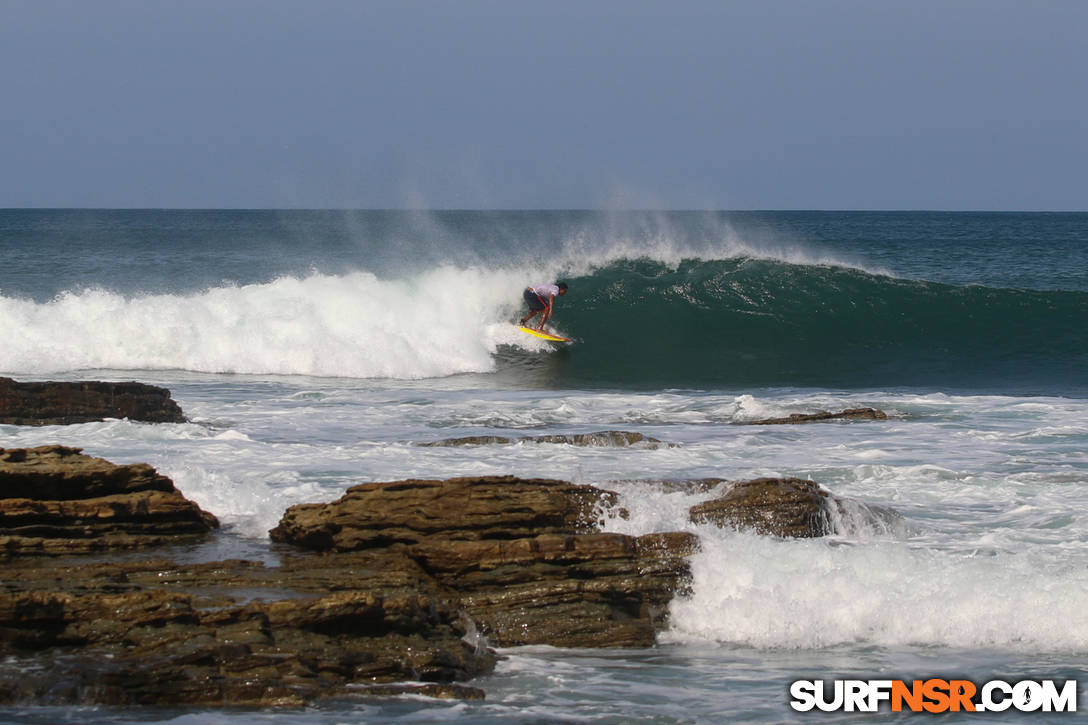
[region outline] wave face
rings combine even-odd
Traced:
[[[505,366],[546,369],[552,380],[578,385],[651,387],[826,386],[844,387],[897,386],[969,387],[1007,390],[1088,389],[1088,293],[1076,291],[1026,291],[903,280],[850,268],[741,257],[717,260],[688,259],[675,264],[621,258],[583,276],[568,278],[572,290],[557,303],[555,325],[577,343],[558,352],[514,330],[525,271],[443,266],[400,280],[382,280],[366,272],[281,278],[264,284],[216,287],[195,293],[127,296],[100,289],[66,292],[47,302],[0,297],[0,326],[7,342],[0,350],[0,370],[37,374],[83,369],[180,369],[213,373],[290,374],[349,377],[424,378],[472,372],[483,373]]]
[[[1088,394],[1088,215],[820,213],[366,212],[0,210],[0,374],[39,376],[86,369],[180,369],[200,372],[415,379],[474,373],[506,375],[513,384],[641,388],[735,388],[751,386],[922,387],[1005,392]],[[554,326],[577,343],[560,351],[516,331],[524,285],[559,279],[570,282],[570,293],[558,302]]]
[[[1027,291],[904,280],[842,267],[742,258],[711,261],[689,260],[673,267],[645,260],[616,262],[588,277],[575,280],[558,313],[563,331],[583,342],[570,356],[567,374],[581,380],[607,379],[656,386],[752,385],[933,386],[1045,389],[1051,381],[1067,389],[1088,387],[1088,332],[1088,293],[1077,291]]]

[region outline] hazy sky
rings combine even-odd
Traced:
[[[302,207],[1088,210],[1088,0],[700,0],[378,1],[0,0],[0,207]]]

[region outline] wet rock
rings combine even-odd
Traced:
[[[883,411],[872,408],[857,408],[853,409],[846,409],[838,413],[833,413],[825,411],[809,414],[793,414],[783,418],[772,418],[754,421],[749,421],[743,424],[752,425],[768,425],[795,424],[833,420],[886,420],[887,416]]]
[[[485,692],[481,689],[462,685],[440,684],[430,684],[426,685],[378,685],[361,688],[356,691],[361,695],[378,696],[382,697],[410,695],[428,697],[439,699],[474,700],[485,700]]]
[[[630,536],[600,532],[601,516],[615,511],[615,494],[561,481],[487,477],[360,485],[332,504],[291,507],[274,537],[296,547],[282,549],[279,566],[235,560],[183,565],[165,559],[131,558],[103,562],[76,558],[11,557],[0,580],[0,704],[111,705],[287,706],[308,704],[323,698],[371,697],[404,694],[404,681],[430,683],[411,692],[438,697],[478,698],[482,691],[453,684],[491,673],[497,658],[488,645],[544,643],[560,646],[650,646],[664,623],[668,603],[690,580],[686,559],[698,544],[689,533]],[[53,493],[64,491],[69,501],[96,500],[104,493],[135,488],[131,481],[111,481],[106,476],[87,479],[87,492],[64,479],[43,479]],[[34,466],[42,459],[83,459],[75,449],[50,448],[3,453],[9,465]],[[153,472],[139,469],[153,493],[163,484]]]
[[[451,540],[512,539],[555,533],[584,533],[594,530],[601,511],[614,505],[616,494],[557,480],[516,478],[511,475],[441,480],[413,480],[363,484],[349,488],[344,496],[330,504],[303,504],[290,507],[277,527],[269,532],[272,540],[315,550],[355,551],[388,547],[395,544],[415,544],[427,539]]]
[[[31,582],[8,583],[0,599],[0,702],[46,704],[261,706],[301,705],[319,698],[352,695],[352,685],[414,681],[447,683],[480,676],[493,670],[495,654],[465,641],[468,630],[464,616],[445,601],[410,589],[356,590],[241,604],[231,599],[207,598],[191,591],[89,580],[77,570],[70,573],[68,591],[33,590]],[[478,692],[468,687],[463,695],[477,698]],[[444,696],[457,696],[457,689],[448,689]]]
[[[663,446],[674,446],[637,432],[621,431],[601,431],[597,432],[573,434],[554,434],[538,436],[529,436],[514,438],[499,436],[473,436],[445,439],[417,444],[424,447],[447,447],[489,445],[503,445],[521,443],[544,443],[561,444],[585,447],[620,447],[637,446],[643,448],[657,448]]]
[[[690,509],[691,520],[695,523],[714,523],[722,527],[751,530],[761,534],[797,538],[820,537],[832,532],[828,500],[830,495],[814,482],[795,478],[762,478],[736,483],[718,498],[698,504]]]
[[[698,546],[694,536],[682,533],[639,537],[600,533],[599,524],[606,511],[615,507],[615,493],[555,480],[485,477],[444,480],[414,480],[356,486],[332,504],[310,504],[291,507],[270,534],[273,540],[320,551],[395,551],[415,561],[436,582],[460,597],[461,604],[494,645],[547,644],[576,647],[649,646],[665,623],[665,608],[675,593],[686,588],[690,576],[686,559]]]
[[[0,449],[0,557],[23,555],[56,555],[132,549],[196,541],[218,526],[216,518],[183,497],[170,480],[146,464],[116,465],[102,459],[82,454],[81,449],[58,446],[44,446],[30,449]]]
[[[92,422],[111,418],[160,423],[180,423],[186,420],[180,407],[170,396],[170,391],[164,388],[136,382],[18,382],[10,378],[0,377],[0,424],[35,426],[56,425]]]
[[[813,481],[794,478],[761,478],[733,484],[718,498],[698,504],[690,509],[690,518],[695,523],[713,523],[719,526],[787,538],[813,538],[832,534],[893,533],[906,529],[901,515],[893,510],[835,496]]]

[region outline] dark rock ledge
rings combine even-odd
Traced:
[[[676,444],[668,444],[638,432],[609,430],[589,433],[569,434],[554,434],[538,436],[527,436],[515,438],[500,436],[471,436],[438,440],[417,444],[424,447],[446,447],[488,445],[504,445],[522,443],[541,443],[562,444],[585,447],[624,447],[635,446],[643,448],[675,447]]]
[[[136,382],[17,382],[10,378],[0,377],[0,424],[35,426],[73,424],[99,421],[112,418],[159,423],[180,423],[186,421],[181,408],[170,396],[170,391],[164,388]]]
[[[846,409],[838,413],[824,411],[808,414],[793,413],[787,417],[777,418],[771,418],[753,421],[747,421],[741,424],[750,425],[768,425],[795,424],[833,420],[887,420],[887,415],[882,410],[871,408],[856,408],[852,409]]]
[[[57,555],[138,549],[163,544],[180,544],[198,541],[219,525],[215,517],[184,498],[171,481],[146,464],[115,465],[102,459],[82,454],[80,449],[61,446],[44,446],[31,449],[0,449],[0,558],[28,554]]]
[[[905,526],[902,516],[893,510],[834,495],[813,481],[794,478],[762,478],[732,483],[718,497],[693,506],[690,510],[691,520],[696,523],[712,523],[724,528],[730,528],[785,538],[812,538],[838,534],[868,532],[885,534],[894,533]]]
[[[665,625],[669,601],[690,587],[689,556],[699,548],[696,536],[683,532],[631,536],[601,532],[602,517],[624,515],[613,492],[556,480],[488,477],[401,481],[355,485],[334,503],[291,506],[270,534],[281,556],[277,567],[240,559],[184,565],[165,558],[64,556],[190,541],[207,534],[215,520],[179,495],[168,480],[146,465],[116,466],[73,449],[53,447],[0,450],[0,527],[5,556],[0,562],[0,704],[256,706],[303,705],[323,698],[376,697],[409,692],[439,697],[480,698],[484,692],[462,683],[492,672],[498,656],[488,647],[544,643],[560,647],[648,647]],[[815,484],[790,478],[732,484],[720,499],[692,510],[693,519],[780,535],[818,536],[831,498]],[[47,511],[52,519],[25,525],[26,510]],[[153,505],[160,495],[173,497],[164,508]]]

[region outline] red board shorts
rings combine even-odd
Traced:
[[[529,309],[532,312],[542,311],[548,309],[546,304],[532,289],[526,289],[523,295],[524,300],[528,303]]]

